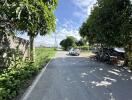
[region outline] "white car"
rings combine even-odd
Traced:
[[[71,48],[69,51],[69,55],[74,55],[79,56],[80,54],[80,50],[79,49],[75,49]]]

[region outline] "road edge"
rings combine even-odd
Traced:
[[[27,100],[27,99],[37,84],[40,79],[47,68],[48,66],[51,62],[51,61],[55,59],[54,57],[50,59],[50,60],[44,67],[40,72],[32,83],[31,86],[29,86],[23,95],[20,99],[21,100]]]

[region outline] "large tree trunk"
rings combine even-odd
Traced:
[[[125,51],[126,52],[125,55],[125,65],[132,69],[132,44],[130,44],[126,46]]]
[[[34,40],[34,36],[29,36],[30,44],[30,60],[33,62],[35,62],[35,51]]]
[[[128,56],[128,68],[129,66],[132,70],[132,44],[129,45]]]

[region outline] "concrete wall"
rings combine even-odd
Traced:
[[[3,66],[4,62],[3,64],[4,60],[4,55],[8,53],[9,52],[11,51],[9,50],[16,50],[17,47],[21,53],[23,57],[23,59],[27,57],[29,57],[29,41],[26,40],[12,35],[6,34],[2,33],[4,34],[0,33],[0,67]]]
[[[18,47],[19,50],[21,51],[24,58],[27,57],[28,57],[29,53],[29,47],[28,49],[29,45],[29,41],[26,40],[18,37],[8,36],[7,37],[10,43],[10,48],[12,48],[16,49]]]

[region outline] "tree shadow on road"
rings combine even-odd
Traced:
[[[107,96],[105,97],[109,99],[107,100],[131,100],[132,96],[132,93],[128,90],[132,90],[132,74],[131,70],[122,67],[118,67],[114,66],[99,62],[95,61],[96,60],[92,57],[86,57],[72,56],[68,55],[65,57],[59,57],[55,59],[61,62],[61,64],[64,63],[66,64],[65,67],[69,67],[69,69],[72,69],[77,72],[74,73],[78,78],[79,76],[80,80],[74,80],[74,78],[71,82],[71,84],[75,84],[76,82],[80,82],[80,84],[84,85],[88,88],[85,89],[89,89],[93,91],[91,92],[95,92],[99,94],[95,94],[98,95],[102,94]],[[70,76],[69,74],[68,79],[71,79],[73,78],[70,78]],[[99,98],[98,100],[100,100]],[[124,95],[125,94],[127,95]]]

